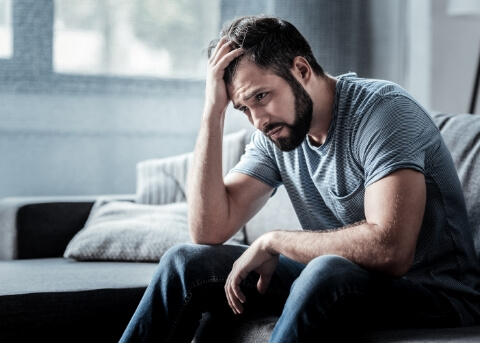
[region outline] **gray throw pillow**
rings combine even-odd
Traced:
[[[159,206],[138,204],[130,202],[105,199],[99,199],[95,204],[83,229],[77,233],[69,243],[63,257],[86,261],[90,260],[119,261],[157,262],[167,249],[178,243],[191,242],[188,231],[187,208],[187,203],[173,203]]]
[[[130,201],[121,201],[108,198],[99,198],[94,205],[86,222],[83,229],[76,234],[69,243],[64,253],[64,257],[82,261],[120,261],[143,262],[158,262],[164,253],[175,244],[191,242],[188,227],[188,214],[186,202],[182,202],[159,205],[138,204]],[[231,238],[225,244],[244,244],[246,239],[243,228]]]

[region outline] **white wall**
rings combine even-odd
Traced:
[[[425,0],[421,1],[415,0],[408,0],[406,8],[405,35],[406,42],[404,46],[405,50],[405,60],[404,65],[405,71],[403,77],[404,82],[403,86],[427,109],[431,109],[431,71],[432,55],[431,4],[431,0]]]
[[[434,0],[432,4],[432,90],[431,96],[433,109],[449,112],[467,112],[470,102],[476,68],[480,52],[480,18],[455,17],[447,16],[446,12],[447,0]],[[477,99],[476,113],[480,113],[480,105]]]
[[[407,79],[405,87],[415,96],[430,110],[457,113],[466,113],[469,108],[480,50],[480,18],[456,17],[448,16],[446,12],[448,0],[409,0],[409,60],[407,68]],[[480,113],[480,100],[477,100],[476,113]]]
[[[134,193],[136,184],[136,163],[145,159],[165,157],[192,151],[196,140],[203,104],[203,85],[202,90],[186,96],[137,95],[119,94],[86,95],[46,94],[20,94],[0,93],[0,194],[0,198],[8,196],[94,194]],[[233,111],[226,122],[225,131],[229,133],[239,128],[249,125],[239,111]]]
[[[194,147],[203,100],[201,96],[187,97],[181,101],[167,97],[115,95],[99,95],[18,94],[0,93],[1,114],[0,129],[0,197],[18,195],[95,194],[135,192],[135,164],[142,159],[161,157],[190,151]]]

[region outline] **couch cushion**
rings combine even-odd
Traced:
[[[47,259],[0,261],[0,343],[27,342],[117,342],[134,312],[146,288],[157,265],[156,263],[108,262],[81,262],[60,258]]]
[[[364,338],[358,341],[373,343],[430,343],[434,342],[449,343],[474,343],[479,342],[480,332],[480,326],[472,326],[470,327],[447,328],[429,329],[416,329],[394,330],[388,330],[375,332],[370,334],[366,334]]]
[[[223,316],[206,313],[203,316],[194,339],[192,343],[202,343],[219,342],[218,337],[222,337],[222,342],[235,343],[266,343],[268,342],[274,327],[279,317],[269,315],[261,316],[248,316],[244,315],[238,316]]]
[[[116,288],[131,288],[146,287],[158,263],[110,262],[79,262],[72,259],[58,258],[46,258],[44,259],[28,259],[22,260],[0,261],[0,273],[1,277],[0,288],[0,296],[19,294],[45,293],[52,292],[72,292]]]
[[[186,186],[188,171],[191,164],[193,153],[188,153],[169,157],[154,159],[150,159],[142,161],[137,164],[137,183],[136,202],[144,204],[158,205],[167,203],[185,201],[186,199]],[[237,164],[245,148],[247,131],[243,129],[236,132],[225,135],[223,139],[223,148],[222,152],[223,172],[224,175]]]
[[[480,262],[480,115],[462,114],[455,114],[433,113],[432,118],[439,129],[446,144],[450,151],[457,170],[464,193],[470,224],[474,239],[475,248]]]
[[[262,209],[249,221],[245,227],[245,233],[247,244],[251,244],[256,239],[264,233],[276,229],[301,230],[301,226],[290,199],[284,186],[280,186],[277,190],[274,195],[270,198]]]

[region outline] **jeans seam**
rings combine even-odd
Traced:
[[[185,298],[175,319],[172,324],[172,328],[165,342],[169,342],[178,325],[183,314],[185,309],[193,296],[192,291],[196,288],[204,285],[210,283],[226,282],[227,278],[223,277],[214,277],[202,280],[198,280],[189,287]]]

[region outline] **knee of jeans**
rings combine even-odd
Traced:
[[[161,257],[159,263],[153,276],[152,277],[152,283],[158,284],[163,284],[164,282],[178,280],[186,281],[185,277],[192,274],[191,270],[198,271],[202,265],[202,259],[199,255],[199,251],[203,250],[202,246],[189,243],[180,243],[182,244],[177,244],[169,248]]]
[[[189,268],[193,264],[199,265],[197,264],[206,258],[202,256],[209,251],[209,246],[198,245],[189,243],[181,243],[173,246],[168,249],[161,258],[160,261],[159,268],[165,268],[171,271],[178,270],[184,271],[184,270]]]
[[[159,268],[171,273],[185,275],[203,275],[207,277],[211,274],[214,275],[218,272],[223,276],[223,270],[230,271],[234,261],[241,253],[241,248],[235,246],[219,245],[203,245],[187,243],[182,243],[171,247],[162,257],[159,264]]]
[[[343,257],[335,255],[325,255],[316,258],[310,261],[294,284],[294,287],[312,289],[322,293],[322,291],[327,292],[330,294],[335,293],[336,289],[348,287],[349,283],[354,282],[357,273],[362,272],[363,269],[354,263]]]

